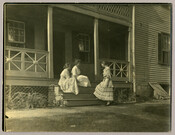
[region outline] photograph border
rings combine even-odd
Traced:
[[[171,95],[172,99],[171,100],[171,116],[172,114],[171,121],[172,125],[171,126],[171,132],[107,132],[109,133],[105,132],[36,132],[20,132],[14,133],[16,132],[4,132],[2,131],[3,123],[3,102],[0,102],[0,111],[1,109],[0,117],[1,121],[0,125],[1,129],[0,134],[4,135],[5,134],[9,134],[13,133],[13,135],[19,135],[19,134],[23,135],[28,134],[28,135],[32,133],[33,134],[56,134],[54,135],[58,134],[62,135],[63,134],[67,135],[68,134],[83,134],[81,135],[88,134],[111,134],[109,135],[116,134],[120,134],[125,135],[132,134],[130,135],[143,134],[155,134],[164,135],[166,134],[171,135],[175,134],[175,120],[174,122],[175,119],[174,114],[175,114],[174,110],[175,104],[174,98],[175,96],[175,92],[173,91],[175,88],[175,84],[173,84],[175,75],[175,72],[172,70],[175,69],[174,64],[175,59],[174,52],[175,51],[174,46],[174,29],[175,23],[174,18],[175,14],[174,13],[175,5],[175,1],[173,0],[166,0],[168,1],[160,0],[133,0],[135,1],[127,0],[107,0],[109,1],[101,0],[94,0],[96,1],[91,0],[87,1],[88,0],[58,0],[50,0],[52,1],[46,0],[2,0],[1,2],[0,0],[1,7],[0,16],[1,14],[1,19],[0,24],[1,22],[0,33],[1,33],[0,40],[1,41],[0,48],[0,63],[2,63],[3,64],[0,64],[0,74],[0,98],[2,101],[3,97],[3,88],[5,80],[4,79],[4,67],[3,62],[4,58],[3,49],[4,49],[3,42],[4,38],[3,40],[3,7],[4,3],[32,3],[39,4],[44,3],[48,4],[53,3],[107,3],[105,2],[114,3],[124,3],[143,4],[141,3],[145,4],[156,3],[154,4],[161,3],[172,3],[172,19],[171,21],[172,27],[171,31],[172,35],[172,56],[171,79],[171,85],[172,83]]]

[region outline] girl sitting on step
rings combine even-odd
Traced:
[[[71,67],[69,63],[66,63],[63,68],[65,69],[61,72],[60,77],[60,79],[58,83],[61,89],[64,93],[75,93],[73,94],[77,95],[79,91],[78,88],[77,82],[75,78],[74,77],[70,77],[70,71]]]
[[[110,68],[109,67],[105,61],[104,60],[101,64],[102,67],[104,68],[103,73],[103,81],[99,84],[96,86],[94,94],[98,99],[105,101],[107,101],[107,104],[105,105],[110,105],[110,102],[113,101],[113,86],[111,78]]]
[[[72,75],[75,79],[76,77],[77,82],[79,86],[86,87],[91,86],[90,82],[87,76],[81,75],[79,74],[81,73],[79,68],[80,66],[80,62],[82,62],[78,59],[76,59],[75,62],[75,66],[73,67],[71,73],[72,71]]]

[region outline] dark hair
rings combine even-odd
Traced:
[[[79,59],[75,59],[74,64],[76,65],[82,61]]]
[[[103,61],[100,63],[107,66],[109,64],[105,61]]]
[[[67,68],[71,66],[70,63],[65,63],[65,65],[63,67],[64,69]]]

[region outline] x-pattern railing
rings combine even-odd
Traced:
[[[6,71],[11,71],[9,72],[18,71],[25,73],[23,72],[29,72],[42,73],[47,74],[47,60],[48,52],[39,50],[39,51],[32,49],[21,48],[11,47],[6,47],[5,54],[5,67]]]
[[[115,62],[110,62],[109,68],[110,66],[111,70],[111,74],[112,76],[121,77],[128,77],[128,68],[127,70],[128,66],[127,63]]]
[[[29,65],[25,67],[25,71],[27,71],[33,67],[34,67],[34,71],[37,72],[37,68],[39,68],[44,72],[46,72],[46,68],[45,68],[42,66],[40,65],[43,64],[46,66],[47,62],[48,61],[42,62],[40,61],[43,59],[45,59],[46,61],[47,54],[42,54],[38,59],[37,57],[37,53],[32,53],[34,56],[34,58],[31,57],[28,52],[25,52],[25,59],[29,58],[31,61],[27,61],[27,60],[24,62],[29,63]]]
[[[109,60],[104,60],[107,61],[111,71],[111,75],[114,81],[115,80],[128,80],[129,76],[129,63],[127,61],[123,61],[113,60],[107,59]],[[101,59],[100,61],[102,61]]]
[[[6,65],[8,65],[7,69],[10,70],[11,70],[11,67],[12,65],[16,67],[17,70],[21,71],[21,68],[20,63],[18,66],[16,62],[17,62],[21,63],[21,59],[14,59],[16,58],[20,58],[21,56],[21,52],[17,52],[15,55],[11,56],[12,54],[13,53],[9,50],[8,49],[7,55],[5,57],[6,60],[5,61]]]

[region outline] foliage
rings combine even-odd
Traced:
[[[136,98],[135,100],[135,96],[132,90],[128,88],[129,89],[125,88],[116,88],[114,92],[115,102],[120,103],[126,103],[135,102]]]
[[[47,97],[44,95],[40,93],[35,92],[33,93],[32,93],[28,92],[30,93],[20,92],[16,92],[16,94],[15,92],[9,101],[8,104],[8,108],[13,109],[29,108],[33,108],[46,107],[47,105]]]

